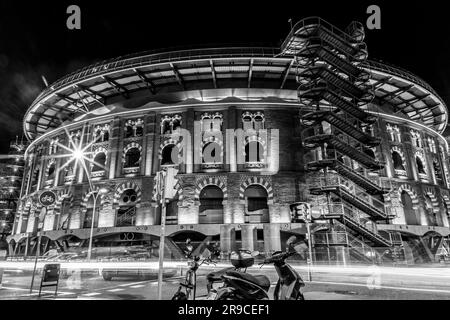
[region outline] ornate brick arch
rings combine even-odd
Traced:
[[[122,194],[125,190],[130,189],[134,190],[135,191],[137,196],[136,203],[140,203],[142,195],[141,189],[135,182],[131,181],[127,181],[122,183],[116,188],[113,199],[113,204],[117,205]]]
[[[92,191],[88,191],[83,195],[82,200],[80,205],[82,213],[86,213],[87,209],[87,204],[91,196],[94,192]],[[104,196],[102,193],[100,196],[100,205],[103,205],[103,200]],[[98,192],[100,188],[98,185],[95,189],[96,192]]]
[[[412,188],[412,187],[407,184],[403,184],[399,187],[398,192],[399,197],[401,200],[401,195],[403,191],[407,192],[409,196],[410,196],[412,201],[413,209],[418,209],[419,204],[419,200],[417,194]]]
[[[261,143],[265,150],[266,148],[266,141],[262,137],[255,134],[251,134],[253,135],[247,135],[244,139],[244,145],[252,141]]]
[[[177,141],[172,138],[168,138],[170,139],[165,140],[160,144],[158,152],[158,157],[161,161],[162,157],[162,152],[165,147],[169,145],[175,145],[178,149],[178,154],[179,160],[181,157],[182,145],[182,141]]]
[[[394,146],[391,148],[391,152],[395,151],[396,152],[401,156],[403,162],[406,163],[406,161],[404,153],[398,146]]]
[[[274,195],[273,194],[273,190],[271,184],[264,178],[259,176],[257,177],[251,177],[246,180],[241,184],[239,193],[239,197],[241,201],[245,201],[245,197],[244,195],[245,191],[249,186],[254,185],[259,185],[265,188],[267,192],[268,196],[268,203],[273,203],[273,199]]]
[[[441,196],[443,200],[447,206],[447,207],[450,212],[450,195],[448,191],[442,190],[441,191]]]
[[[64,200],[67,199],[72,203],[73,199],[73,195],[70,189],[63,189],[57,192],[57,198],[54,205],[54,210],[56,213],[60,212],[61,208],[61,206]]]
[[[227,200],[228,196],[227,189],[226,185],[217,177],[203,177],[197,184],[197,186],[195,190],[195,199],[199,201],[201,190],[207,186],[211,185],[219,187],[222,190],[223,194],[223,200]]]
[[[93,159],[98,155],[96,154],[103,153],[104,153],[106,158],[107,158],[108,154],[108,150],[104,147],[100,147],[96,149],[95,149],[93,153]],[[128,152],[128,148],[125,152],[125,154],[127,150]],[[141,147],[140,151],[142,149]]]
[[[268,153],[266,141],[261,136],[253,135],[249,135],[244,138],[244,142],[242,145],[242,155],[244,158],[245,160],[245,148],[249,142],[257,142],[261,144],[263,148],[263,153],[259,156],[261,156],[261,162],[265,162],[267,158],[267,153]]]
[[[128,151],[129,150],[133,148],[137,148],[138,149],[140,153],[140,157],[139,161],[143,160],[142,159],[142,147],[139,143],[133,142],[131,143],[130,143],[124,147],[122,155],[122,162],[125,163],[126,158],[126,154]]]
[[[428,187],[424,189],[426,195],[428,195],[431,200],[433,211],[434,214],[439,214],[440,212],[439,201],[433,189],[429,187]]]

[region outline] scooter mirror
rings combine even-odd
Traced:
[[[258,251],[253,251],[251,254],[252,257],[255,257],[259,255],[261,253]]]

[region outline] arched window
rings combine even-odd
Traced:
[[[405,170],[405,168],[403,164],[403,160],[400,154],[396,151],[392,151],[392,158],[395,170]]]
[[[100,197],[97,198],[97,202],[95,207],[95,215],[93,211],[94,209],[94,203],[95,199],[93,195],[91,195],[86,205],[86,211],[83,224],[83,228],[91,228],[93,215],[94,215],[94,228],[98,227],[98,220],[99,206],[100,200],[99,202]]]
[[[102,141],[102,131],[99,127],[95,132],[95,141],[98,142]]]
[[[133,127],[131,125],[127,125],[129,126],[126,126],[125,131],[125,138],[128,138],[133,137],[134,133],[133,131]]]
[[[55,167],[55,163],[53,162],[49,165],[48,169],[48,173],[47,180],[51,180],[55,178],[55,172],[56,168]]]
[[[416,162],[418,170],[418,173],[421,174],[426,174],[426,173],[423,162],[422,161],[420,158],[421,157],[416,156]]]
[[[136,129],[136,136],[138,137],[143,136],[143,126],[137,126]]]
[[[430,226],[438,226],[436,216],[433,209],[433,206],[431,198],[427,195],[425,195],[425,208],[426,212],[427,224]]]
[[[103,141],[108,141],[109,139],[109,131],[103,131]]]
[[[162,130],[162,134],[170,134],[171,132],[171,130],[170,119],[167,119],[162,121],[161,130]]]
[[[64,167],[65,175],[65,177],[73,176],[75,173],[74,174],[74,169],[72,165],[68,165],[65,169]]]
[[[106,156],[104,152],[98,152],[93,161],[94,163],[92,171],[93,172],[105,170],[106,160]]]
[[[174,118],[172,121],[172,131],[174,131],[180,128],[181,128],[181,120],[177,118]]]
[[[202,189],[200,193],[199,223],[202,224],[212,223],[216,224],[223,223],[223,193],[221,189],[216,186],[210,185]]]
[[[182,119],[181,115],[175,115],[171,116],[167,115],[164,115],[161,119],[161,134],[171,134],[175,131],[181,129]]]
[[[214,163],[221,163],[221,147],[218,143],[214,142],[209,142],[204,145],[202,152],[202,156],[203,163],[209,163],[207,164]]]
[[[70,199],[65,198],[61,204],[60,212],[59,217],[59,221],[57,222],[57,226],[58,230],[62,230],[61,229],[65,230],[69,229],[70,225]]]
[[[34,170],[32,176],[31,188],[31,192],[33,192],[37,190],[39,177],[40,171],[40,166],[37,166]]]
[[[161,165],[174,165],[178,164],[178,147],[172,144],[168,144],[170,145],[165,146],[162,151],[162,156]]]
[[[247,201],[247,211],[250,212],[261,210],[268,209],[267,198],[268,200],[268,195],[266,190],[262,186],[256,185],[250,185],[245,191],[244,195]]]
[[[258,114],[255,115],[254,120],[254,129],[257,130],[264,129],[264,119],[263,115],[258,113]]]
[[[435,175],[437,179],[442,179],[442,172],[440,164],[438,159],[434,158],[433,159],[433,167]]]
[[[126,226],[131,226],[135,225],[136,211],[137,192],[133,189],[126,189],[122,194],[119,200],[119,208],[117,213],[116,224],[117,227]]]
[[[245,190],[244,195],[246,203],[246,212],[249,217],[249,222],[269,223],[268,200],[268,196],[267,192],[265,188],[259,185],[251,185]]]
[[[413,208],[413,204],[412,200],[410,196],[406,191],[402,191],[401,196],[401,200],[405,217],[406,224],[411,225],[419,225],[419,223],[417,219],[415,211]]]
[[[242,115],[243,129],[246,130],[253,129],[253,126],[252,117],[250,113],[244,113],[243,117]]]
[[[143,134],[144,121],[141,119],[138,119],[134,120],[130,120],[126,121],[125,126],[125,138],[135,137],[142,136]]]
[[[136,147],[132,147],[134,148],[130,148],[126,153],[125,157],[125,161],[124,168],[126,168],[139,167],[140,163],[140,156],[141,158],[140,150]]]
[[[264,148],[261,143],[260,143],[256,141],[251,141],[245,145],[245,162],[250,163],[258,162],[262,162],[264,150]]]

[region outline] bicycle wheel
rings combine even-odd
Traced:
[[[193,284],[194,272],[190,270],[186,273],[185,281],[186,287],[186,295],[188,301],[191,298],[193,287],[194,289]]]

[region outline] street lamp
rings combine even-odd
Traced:
[[[94,190],[89,176],[88,174],[88,179],[90,183],[90,185],[91,193],[94,198],[93,213],[92,212],[91,223],[88,252],[87,259],[89,262],[91,258],[92,247],[93,235],[94,225],[96,210],[96,206],[97,200],[99,195],[104,194],[106,194],[109,190],[105,188],[101,188],[98,190]]]
[[[86,159],[85,153],[83,148],[82,150],[81,145],[75,147],[72,152],[72,156],[77,162],[81,162],[83,168],[86,174],[89,184],[89,191],[94,198],[93,213],[92,212],[91,222],[89,242],[87,258],[89,262],[91,259],[92,248],[93,234],[94,226],[96,211],[96,207],[98,196],[104,194],[108,193],[109,191],[108,189],[103,187],[97,190],[95,190],[89,173],[85,164],[83,161]]]

